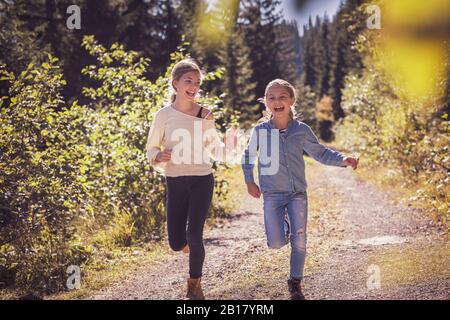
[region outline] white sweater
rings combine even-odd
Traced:
[[[215,127],[215,121],[196,117],[186,114],[175,109],[172,105],[168,105],[156,112],[154,119],[149,132],[146,148],[147,157],[150,163],[155,169],[169,177],[186,176],[192,175],[196,176],[212,174],[212,159],[217,160],[225,161],[227,156],[225,145],[221,140]],[[168,162],[156,162],[155,159],[159,151],[171,148],[172,152],[171,160]]]

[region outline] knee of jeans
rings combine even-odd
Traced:
[[[280,249],[286,245],[287,244],[282,242],[276,241],[268,241],[267,244],[270,249]]]
[[[291,244],[292,248],[298,251],[304,252],[306,251],[306,247],[307,239],[305,230],[302,228],[291,234]]]

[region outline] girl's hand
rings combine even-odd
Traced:
[[[261,194],[261,192],[257,184],[253,182],[248,182],[247,185],[247,189],[249,194],[254,197],[256,198],[260,198]]]
[[[171,160],[171,150],[163,150],[165,151],[160,151],[157,155],[155,159],[156,162],[167,162]]]
[[[224,139],[224,143],[228,149],[235,151],[237,147],[238,141],[238,130],[239,129],[231,128],[227,130]]]
[[[359,158],[347,157],[345,157],[343,161],[343,164],[346,166],[350,166],[355,170],[357,169],[358,161],[359,163]]]

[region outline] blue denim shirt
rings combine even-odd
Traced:
[[[341,153],[328,148],[321,144],[309,126],[301,121],[294,120],[290,121],[284,135],[279,132],[275,127],[271,119],[255,126],[253,130],[248,144],[242,159],[242,167],[245,178],[245,182],[254,182],[254,177],[253,173],[256,160],[258,158],[258,173],[260,188],[261,192],[302,192],[306,191],[307,187],[305,176],[305,165],[303,157],[303,151],[322,164],[328,165],[346,167],[343,164],[344,157]]]

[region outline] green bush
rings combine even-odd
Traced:
[[[98,62],[83,68],[82,73],[90,78],[95,85],[82,89],[89,102],[80,106],[77,101],[68,107],[60,94],[65,83],[58,60],[50,55],[41,64],[31,64],[17,77],[2,67],[1,79],[10,83],[9,95],[1,98],[0,142],[0,282],[21,289],[49,293],[64,289],[67,266],[89,264],[93,255],[100,256],[115,246],[129,246],[136,242],[159,239],[164,235],[165,209],[165,190],[164,177],[152,169],[146,161],[145,146],[148,132],[154,113],[164,105],[167,94],[169,69],[154,82],[143,76],[151,62],[134,52],[127,52],[120,44],[114,44],[108,49],[97,43],[92,36],[86,36],[81,44]],[[216,179],[216,189],[213,216],[225,214],[228,183],[219,175]],[[235,116],[217,108],[221,101],[218,97],[205,95],[201,103],[216,106],[214,113],[221,129]],[[171,56],[173,64],[186,56],[184,45]],[[220,76],[220,72],[207,73],[206,82]],[[223,164],[216,169],[227,169]]]
[[[1,252],[2,272],[10,276],[12,269],[16,271],[14,277],[16,282],[32,287],[47,289],[55,279],[60,279],[60,269],[53,266],[64,266],[71,254],[70,249],[65,246],[75,231],[71,226],[74,211],[81,203],[82,186],[76,183],[78,155],[77,105],[70,110],[66,109],[60,91],[65,83],[62,77],[61,68],[57,63],[57,59],[49,55],[47,60],[40,65],[31,64],[17,77],[1,68],[2,79],[10,81],[10,96],[2,98],[0,125],[0,196]],[[11,278],[4,281],[10,283]]]
[[[405,93],[402,86],[394,84],[387,73],[382,60],[375,53],[376,42],[372,39],[364,42],[369,48],[365,54],[365,69],[361,76],[351,75],[347,77],[343,94],[342,107],[346,114],[346,118],[337,125],[336,136],[338,141],[345,147],[363,155],[366,163],[373,165],[384,165],[399,171],[405,182],[419,186],[418,194],[410,200],[430,204],[437,219],[448,227],[450,186],[449,181],[450,159],[448,155],[448,150],[450,143],[448,111],[449,94],[448,85],[448,76],[438,83],[434,96],[418,98]]]

